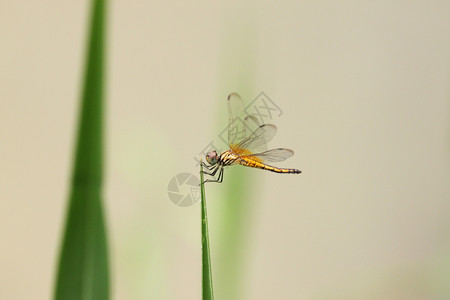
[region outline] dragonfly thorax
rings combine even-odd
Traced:
[[[216,151],[217,150],[212,150],[206,154],[206,158],[207,162],[211,165],[214,165],[218,163],[219,159],[219,157]]]

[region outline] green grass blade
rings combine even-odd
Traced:
[[[203,166],[204,165],[200,164],[201,198],[201,210],[202,244],[202,300],[210,300],[214,299],[213,292],[211,265],[210,255],[209,236],[208,226],[207,211],[206,200],[204,186],[203,170]]]
[[[102,183],[103,157],[103,98],[104,82],[105,0],[94,0],[92,4],[91,19],[81,103],[81,111],[79,123],[68,210],[58,268],[55,292],[55,299],[93,299],[100,300],[109,298],[109,277],[106,234],[103,212],[101,187]]]

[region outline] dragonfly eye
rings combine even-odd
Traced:
[[[218,160],[218,155],[216,151],[215,150],[211,150],[213,151],[208,152],[206,156],[206,159],[209,164],[213,165],[217,164]]]

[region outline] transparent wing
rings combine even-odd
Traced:
[[[255,153],[259,153],[263,152],[267,150],[267,142],[273,139],[277,131],[276,125],[271,124],[265,124],[260,126],[252,133],[246,138],[241,141],[235,145],[230,145],[232,150],[239,155],[247,155],[245,156],[251,155]]]
[[[242,141],[248,138],[248,137],[253,131],[256,128],[260,125],[257,118],[253,116],[250,116],[245,113],[245,108],[244,103],[240,96],[236,93],[232,93],[227,97],[228,115],[229,119],[228,130],[228,143],[230,147],[234,147]]]
[[[292,150],[283,148],[277,148],[275,149],[267,150],[267,151],[255,154],[247,155],[248,157],[259,158],[256,160],[260,161],[265,162],[281,162],[294,155],[294,153]]]

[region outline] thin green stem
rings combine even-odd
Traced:
[[[201,187],[200,185],[201,193],[201,211],[202,251],[202,300],[214,300],[212,279],[211,264],[210,256],[209,235],[208,227],[207,210],[205,192],[204,188],[203,167],[202,162],[200,165],[200,175]]]

